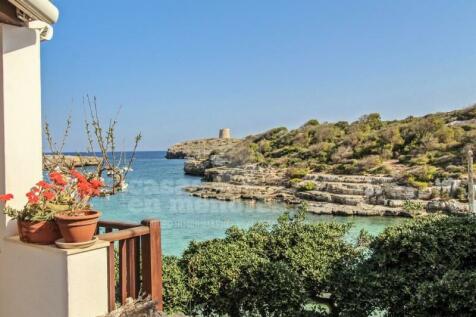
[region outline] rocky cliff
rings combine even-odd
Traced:
[[[399,185],[395,178],[380,176],[368,176],[336,175],[317,173],[310,173],[301,180],[297,181],[290,181],[282,170],[271,168],[265,168],[254,165],[249,165],[236,168],[223,167],[207,169],[204,178],[205,182],[200,185],[186,187],[185,190],[195,197],[216,199],[229,201],[238,199],[268,202],[275,201],[291,204],[307,203],[309,212],[320,214],[376,216],[399,216],[410,217],[421,214],[438,212],[457,213],[468,212],[467,204],[450,199],[441,199],[433,195],[448,194],[457,187],[451,184],[446,184],[420,189]]]
[[[180,143],[174,145],[167,150],[166,157],[168,159],[186,159],[186,158],[203,160],[208,158],[212,152],[223,152],[225,151],[234,145],[241,141],[238,139],[208,138],[210,139],[205,139],[193,140]]]
[[[412,216],[419,214],[436,212],[459,213],[467,212],[466,152],[469,147],[476,147],[476,105],[464,109],[443,113],[430,114],[422,117],[409,117],[403,120],[382,121],[379,114],[369,114],[354,122],[321,123],[313,119],[296,129],[277,128],[239,140],[210,139],[190,141],[175,145],[168,151],[167,158],[188,158],[184,167],[185,173],[203,177],[204,183],[184,189],[194,196],[224,200],[247,199],[259,201],[278,201],[290,204],[308,203],[310,212],[330,214]]]
[[[456,214],[469,212],[467,203],[450,198],[457,196],[459,191],[464,193],[466,184],[460,180],[449,179],[442,181],[438,181],[429,186],[418,188],[402,184],[398,174],[391,175],[343,175],[315,172],[311,171],[297,178],[293,175],[289,175],[289,169],[253,164],[233,165],[224,154],[225,149],[210,151],[209,156],[203,155],[204,151],[198,152],[183,148],[179,151],[190,153],[185,157],[195,156],[186,160],[184,164],[185,173],[203,177],[203,181],[200,185],[183,188],[194,197],[229,201],[236,200],[246,200],[268,202],[280,202],[292,205],[306,203],[310,212],[317,214],[368,216],[390,216],[411,217],[423,214],[434,213],[451,213]],[[240,146],[236,142],[233,146]]]

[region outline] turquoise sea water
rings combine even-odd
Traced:
[[[227,228],[233,225],[241,227],[248,227],[257,222],[275,222],[277,218],[286,208],[283,204],[272,204],[241,202],[228,202],[191,197],[181,189],[185,186],[200,183],[200,178],[183,175],[183,160],[168,160],[164,158],[166,152],[138,152],[132,171],[128,176],[128,187],[127,191],[108,198],[99,198],[94,200],[93,204],[96,209],[103,212],[103,219],[109,220],[140,221],[147,218],[160,218],[162,225],[163,252],[167,255],[180,255],[191,240],[204,240],[223,236]],[[406,220],[398,218],[372,217],[349,217],[308,215],[309,221],[333,221],[341,223],[353,222],[353,226],[350,236],[355,236],[363,227],[373,234],[381,232],[388,225],[399,223]]]

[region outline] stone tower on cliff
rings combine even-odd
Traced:
[[[231,137],[231,132],[229,128],[222,128],[221,130],[220,128],[219,134],[219,138],[222,139],[230,139]]]

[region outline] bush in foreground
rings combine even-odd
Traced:
[[[225,238],[192,243],[181,258],[166,258],[164,266],[165,306],[169,312],[181,311],[190,315],[219,316],[328,316],[370,316],[378,312],[387,316],[476,316],[476,217],[456,217],[438,216],[415,219],[399,226],[390,227],[374,239],[363,232],[355,245],[345,238],[350,226],[331,223],[306,223],[302,212],[294,216],[286,214],[273,226],[258,224],[246,230],[233,227],[228,230]],[[322,304],[328,307],[322,313]]]
[[[173,291],[166,291],[165,303],[168,311],[180,310],[190,314],[200,313],[206,316],[296,316],[307,313],[307,305],[319,302],[321,295],[330,289],[332,269],[342,258],[351,256],[354,252],[352,246],[343,239],[350,226],[331,223],[310,224],[305,222],[303,211],[295,216],[286,214],[279,218],[278,223],[272,226],[258,224],[246,230],[233,227],[228,230],[225,238],[191,243],[181,259],[166,260],[165,265],[172,265],[174,269],[165,268],[164,272],[174,275],[164,278],[165,286]],[[189,293],[178,292],[176,286],[172,285],[173,281],[179,281],[187,286]],[[179,271],[174,268],[180,267]],[[188,305],[183,304],[188,301]]]
[[[367,316],[376,311],[386,312],[390,316],[474,316],[476,312],[475,272],[476,268],[476,217],[455,217],[437,216],[415,220],[402,225],[388,228],[371,242],[366,256],[361,256],[341,265],[340,270],[335,272],[333,295],[335,298],[337,310],[341,316]]]

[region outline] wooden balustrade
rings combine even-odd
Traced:
[[[152,300],[156,302],[159,311],[163,310],[162,256],[161,245],[161,231],[160,220],[144,220],[141,224],[112,221],[99,221],[97,232],[99,240],[109,241],[110,245],[108,251],[108,284],[109,296],[108,301],[109,311],[114,310],[116,305],[116,291],[118,292],[118,298],[123,305],[128,297],[137,298],[141,293],[150,295]],[[116,290],[116,264],[118,264],[119,280],[117,281],[118,289]],[[116,263],[116,251],[117,250],[119,261]]]

